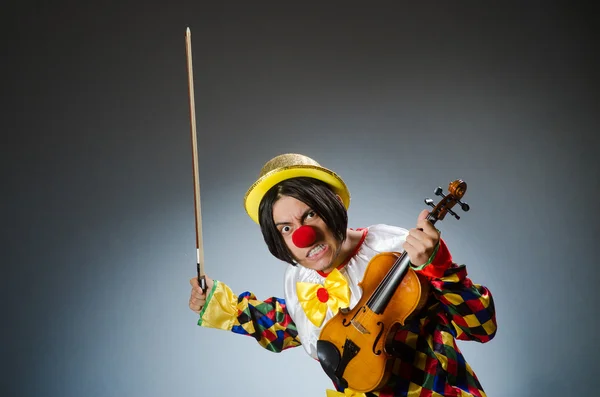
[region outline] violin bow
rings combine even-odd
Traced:
[[[192,65],[191,31],[188,26],[185,37],[186,41],[186,50],[188,81],[189,105],[191,133],[192,157],[194,192],[195,223],[196,229],[197,268],[198,280],[200,286],[204,293],[206,293],[207,288],[204,270],[204,251],[202,235],[202,224],[200,198],[200,192],[198,166],[198,157],[194,94],[193,70]]]

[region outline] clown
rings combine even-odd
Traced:
[[[284,154],[271,159],[262,169],[258,179],[249,189],[244,199],[245,209],[252,220],[259,224],[266,244],[273,255],[288,264],[284,278],[284,299],[274,297],[262,301],[248,291],[238,296],[223,282],[207,278],[208,292],[203,293],[195,277],[189,281],[193,285],[188,307],[199,315],[198,325],[225,330],[254,337],[263,348],[276,352],[301,345],[310,356],[317,360],[317,343],[321,329],[341,309],[354,307],[363,294],[359,284],[371,259],[380,252],[407,252],[412,268],[429,283],[430,291],[425,307],[397,331],[388,347],[396,358],[389,381],[383,388],[365,394],[356,392],[334,382],[337,391],[328,391],[328,395],[383,396],[486,396],[479,381],[457,346],[456,339],[488,342],[496,333],[495,311],[492,296],[486,287],[474,283],[468,278],[465,266],[455,264],[437,229],[427,220],[428,210],[419,213],[415,227],[410,230],[381,224],[359,229],[348,228],[347,210],[350,203],[350,194],[346,185],[339,175],[306,156],[297,154]]]

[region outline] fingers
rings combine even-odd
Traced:
[[[440,234],[437,230],[429,220],[427,220],[427,216],[428,216],[430,212],[428,210],[424,209],[419,215],[417,219],[417,228],[421,229],[426,233],[433,236]]]
[[[429,210],[425,209],[421,211],[421,212],[418,216],[418,222],[426,219],[430,212]]]
[[[413,265],[419,266],[426,263],[429,259],[439,241],[440,236],[439,232],[427,218],[429,211],[424,209],[419,215],[417,220],[417,224],[415,228],[411,229],[406,237],[406,241],[403,246],[410,258]]]
[[[406,240],[403,246],[404,249],[408,254],[412,264],[416,266],[420,266],[428,261],[431,252],[434,250],[429,248],[433,242],[428,238],[424,232],[415,228],[410,230],[409,234],[406,236]]]
[[[433,249],[438,242],[440,236],[438,231],[430,223],[422,225],[417,226],[424,226],[415,228],[409,230],[409,233],[406,238],[406,241],[410,243],[414,247],[418,249],[422,249],[426,250]]]
[[[194,312],[198,314],[200,313],[205,304],[205,299],[197,298],[199,297],[195,297],[191,296],[189,302],[189,308]]]
[[[196,296],[192,293],[189,300],[189,308],[196,313],[199,314],[202,309],[203,308],[206,301],[203,297]]]
[[[200,286],[196,277],[189,280],[192,287],[189,302],[189,308],[193,311],[199,314],[203,307],[206,301],[206,294],[201,290]]]
[[[205,277],[206,285],[207,290],[208,290],[212,289],[214,282],[214,280],[207,276],[203,276]],[[190,285],[195,288],[200,288],[199,282],[197,277],[193,277],[195,278],[190,279]]]

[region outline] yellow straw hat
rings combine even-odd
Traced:
[[[285,180],[298,177],[309,177],[317,179],[326,183],[331,187],[333,191],[341,197],[345,208],[348,209],[350,202],[350,193],[345,183],[335,172],[323,167],[314,160],[304,155],[289,153],[277,156],[267,162],[263,167],[260,172],[258,180],[249,188],[244,198],[244,205],[247,213],[254,222],[259,223],[258,216],[259,206],[262,199],[267,192],[275,185]]]

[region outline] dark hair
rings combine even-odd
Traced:
[[[264,240],[272,254],[277,258],[293,265],[297,265],[273,219],[273,207],[276,201],[283,196],[293,197],[309,206],[325,223],[339,241],[345,241],[348,221],[347,212],[343,204],[327,184],[317,179],[306,177],[298,177],[283,181],[271,188],[262,199],[259,208],[259,222]]]

